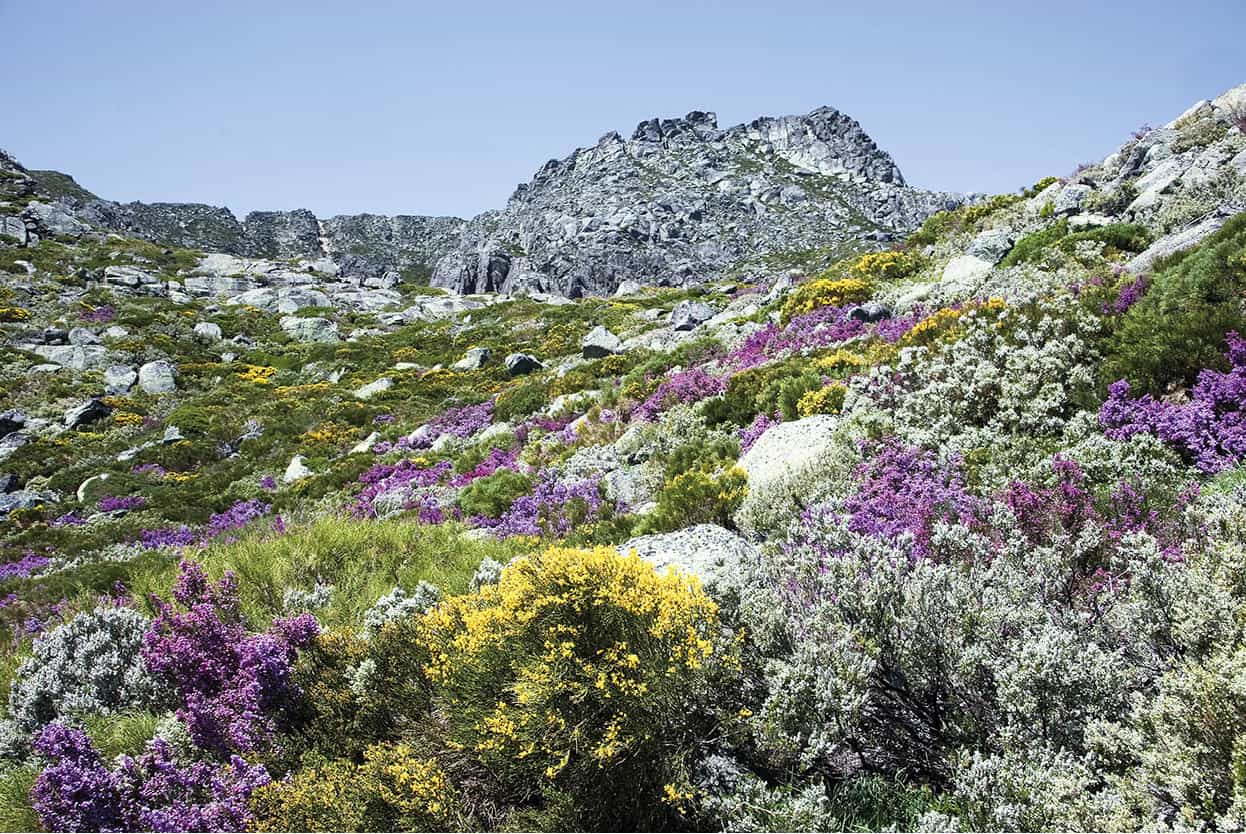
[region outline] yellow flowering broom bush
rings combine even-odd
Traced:
[[[542,798],[571,797],[582,816],[573,823],[627,828],[654,824],[672,809],[661,801],[665,784],[685,784],[682,754],[691,737],[691,706],[716,655],[717,609],[695,579],[671,572],[659,574],[644,560],[605,547],[588,550],[556,548],[514,562],[503,571],[499,583],[465,596],[451,598],[423,618],[424,638],[432,657],[425,672],[434,688],[434,712],[445,716],[452,746],[477,759],[498,781],[501,795],[518,806]]]

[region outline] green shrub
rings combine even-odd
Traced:
[[[728,470],[717,472],[695,469],[684,472],[668,480],[658,494],[655,509],[642,519],[636,529],[637,534],[668,532],[698,524],[714,524],[726,527],[732,526],[732,516],[741,505],[747,493],[747,477],[741,468],[735,467]]]
[[[493,474],[476,480],[463,489],[458,498],[459,506],[467,517],[484,516],[491,518],[498,518],[508,510],[516,499],[532,491],[532,479],[526,475],[509,469],[500,469]]]
[[[540,380],[531,380],[520,384],[499,394],[496,400],[494,412],[497,421],[507,421],[528,416],[548,405],[550,401],[550,387],[548,381]]]
[[[1072,252],[1078,242],[1092,241],[1104,243],[1110,253],[1128,252],[1132,253],[1143,252],[1152,241],[1152,235],[1145,227],[1137,224],[1115,223],[1070,234],[1060,240],[1059,247],[1066,252]]]
[[[1246,213],[1238,215],[1198,246],[1164,262],[1157,262],[1149,291],[1124,314],[1107,347],[1100,380],[1104,386],[1124,377],[1140,392],[1162,393],[1171,385],[1192,382],[1200,369],[1207,367],[1223,368],[1224,335],[1231,330],[1246,332],[1246,317],[1242,310],[1242,293],[1246,283]]]
[[[1069,234],[1067,219],[1061,218],[1059,221],[1043,229],[1028,235],[1020,239],[1003,259],[1000,263],[1001,268],[1037,261],[1045,252],[1058,243]]]

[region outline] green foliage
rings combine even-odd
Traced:
[[[678,804],[691,796],[684,774],[685,758],[698,721],[694,705],[704,688],[706,666],[718,659],[716,607],[694,583],[675,573],[660,574],[635,555],[621,556],[611,548],[580,550],[556,548],[507,566],[498,583],[447,601],[423,618],[432,659],[427,672],[434,685],[434,712],[446,717],[453,743],[489,773],[501,798],[514,807],[542,806],[562,793],[573,797],[575,819],[563,822],[569,828],[666,828],[678,819]]]
[[[0,831],[11,832],[29,832],[42,830],[37,815],[31,806],[29,798],[30,791],[41,769],[38,765],[31,764],[0,768]]]
[[[1059,245],[1062,250],[1071,253],[1078,242],[1091,241],[1103,243],[1110,253],[1136,253],[1145,250],[1152,241],[1152,236],[1146,228],[1137,224],[1115,223],[1070,234],[1060,240]]]
[[[498,518],[508,510],[517,498],[529,493],[532,488],[532,481],[529,476],[510,469],[500,469],[493,474],[476,480],[463,489],[458,498],[459,507],[467,517],[478,516]]]
[[[1067,220],[1062,217],[1059,221],[1041,230],[1032,233],[1020,239],[1003,259],[1000,263],[1000,267],[1007,267],[1025,263],[1031,263],[1037,261],[1052,247],[1066,237],[1069,233]]]
[[[310,758],[289,781],[272,783],[258,790],[251,800],[256,816],[253,826],[255,831],[439,831],[456,829],[457,801],[446,775],[436,760],[420,756],[412,745],[387,743],[370,747],[365,751],[362,765],[348,759]]]
[[[1246,284],[1246,214],[1239,214],[1195,248],[1155,265],[1150,290],[1122,316],[1115,333],[1108,342],[1100,378],[1104,386],[1124,377],[1141,392],[1162,393],[1170,386],[1192,382],[1202,367],[1223,367],[1224,335],[1231,330],[1246,332],[1246,317],[1242,310],[1242,292]]]
[[[732,526],[732,517],[747,495],[747,477],[741,468],[734,467],[725,471],[718,472],[694,469],[678,474],[667,481],[658,494],[655,509],[642,519],[635,531],[640,535],[677,530],[694,524],[714,524],[726,527]]]
[[[528,416],[546,407],[550,400],[550,387],[548,381],[533,379],[506,390],[497,397],[494,413],[497,421],[510,421]]]

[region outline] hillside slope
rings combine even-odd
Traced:
[[[1244,828],[1242,673],[1246,644],[1246,84],[1132,137],[1104,160],[1023,190],[932,213],[881,152],[813,151],[799,120],[757,122],[724,136],[703,113],[580,152],[518,192],[494,227],[474,218],[443,266],[486,239],[524,245],[480,294],[350,273],[321,253],[283,259],[191,250],[101,231],[10,159],[0,171],[0,604],[7,703],[0,726],[0,821],[16,830],[1135,830]],[[734,228],[727,243],[775,230],[767,261],[700,286],[611,286],[622,274],[590,269],[592,284],[510,283],[541,263],[571,263],[567,240],[545,237],[562,205],[584,208],[604,166],[636,166],[646,145],[663,158],[757,151],[770,143],[756,176],[782,191],[787,162],[817,171],[873,226],[916,230],[808,271],[801,234],[839,236],[849,215]],[[631,258],[633,242],[604,237],[583,251],[583,264]],[[727,254],[705,250],[703,269],[727,268]],[[669,175],[693,190],[695,164]]]

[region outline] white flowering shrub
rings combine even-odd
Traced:
[[[474,592],[487,585],[497,584],[500,580],[504,565],[500,562],[491,558],[485,558],[478,567],[469,583],[470,590]]]
[[[310,590],[290,587],[286,588],[283,595],[283,609],[287,612],[310,612],[322,609],[330,602],[335,589],[333,585],[317,582]]]
[[[150,622],[143,614],[128,608],[99,606],[36,638],[30,656],[18,668],[9,694],[10,748],[17,747],[37,729],[54,720],[89,715],[105,715],[160,706],[160,699],[156,685],[145,669],[140,654],[143,636]]]
[[[433,608],[441,598],[440,588],[422,579],[414,590],[409,593],[399,586],[395,586],[391,592],[383,596],[365,613],[364,620],[365,629],[370,633],[374,633],[387,623],[412,615],[425,613]]]

